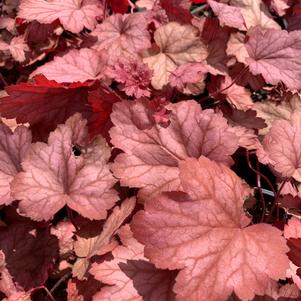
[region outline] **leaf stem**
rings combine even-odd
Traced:
[[[278,200],[280,196],[282,189],[283,191],[284,186],[289,180],[287,179],[283,181],[280,187],[277,192],[277,194],[275,194],[274,202],[272,207],[270,211],[270,213],[268,217],[268,221],[270,221],[272,217],[273,213],[275,210],[276,208],[276,216],[277,222],[279,219],[279,211]]]
[[[257,176],[259,176],[266,181],[266,182],[270,187],[274,194],[275,196],[276,194],[276,192],[272,184],[266,176],[262,174],[259,170],[254,169],[251,164],[249,154],[249,150],[246,150],[246,156],[248,165],[251,170],[255,172]],[[264,213],[265,215],[265,212],[266,206],[264,205],[263,215]],[[262,194],[262,191],[261,192]]]
[[[67,273],[57,281],[53,287],[51,288],[50,293],[52,293],[64,282],[71,276],[72,272],[69,272]]]
[[[8,84],[4,77],[3,76],[1,72],[0,75],[0,79],[2,82],[5,88],[6,86],[7,88]]]
[[[264,220],[265,215],[266,211],[266,207],[265,200],[261,187],[261,176],[259,166],[258,159],[256,162],[257,175],[256,173],[257,179],[257,184],[260,197],[262,211],[260,221],[261,224]]]
[[[40,289],[44,289],[49,298],[53,301],[56,301],[52,294],[51,293],[45,285],[43,285],[38,287],[37,287],[31,290],[31,292],[33,292]]]
[[[270,187],[274,194],[275,196],[276,194],[276,192],[272,184],[267,177],[260,172],[253,168],[250,162],[249,155],[249,150],[246,150],[247,163],[248,163],[249,168],[257,174],[258,172],[262,178],[262,180],[263,178]]]
[[[204,9],[209,5],[207,4],[203,4],[199,6],[192,10],[191,13],[193,15],[197,13],[198,13]]]

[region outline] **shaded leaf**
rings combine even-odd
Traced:
[[[78,236],[74,246],[75,252],[78,257],[80,257],[75,263],[73,267],[73,275],[82,281],[89,266],[89,259],[95,255],[102,255],[112,250],[116,245],[112,237],[119,228],[126,218],[130,215],[133,210],[135,206],[135,198],[133,197],[124,201],[123,201],[120,207],[115,207],[112,213],[106,221],[103,227],[103,229],[100,235],[90,238],[85,238]]]

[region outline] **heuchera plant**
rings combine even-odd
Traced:
[[[115,301],[301,301],[301,158],[301,2],[297,0],[15,0],[3,0],[0,7],[0,299],[10,301],[32,300]]]

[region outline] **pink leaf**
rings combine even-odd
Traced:
[[[113,286],[103,288],[99,293],[94,296],[94,301],[109,301],[117,300],[138,301],[149,300],[172,301],[176,299],[171,289],[174,283],[174,279],[175,273],[156,269],[153,264],[149,263],[143,254],[143,246],[134,239],[128,225],[120,229],[119,234],[124,246],[119,246],[112,251],[114,259],[110,261],[105,261],[99,264],[95,263],[91,266],[90,273],[98,280],[102,282]]]
[[[91,80],[95,80],[104,77],[105,63],[105,57],[93,49],[83,48],[79,50],[75,49],[70,51],[62,57],[56,56],[53,61],[47,63],[42,66],[37,68],[32,75],[42,74],[49,80],[54,80],[59,83],[64,83],[83,82]]]
[[[74,33],[78,33],[85,28],[93,30],[97,23],[96,17],[102,17],[103,13],[103,8],[100,1],[96,0],[63,0],[65,1],[57,0],[46,1],[44,0],[22,0],[19,7],[18,17],[31,21],[35,20],[43,24],[49,24],[58,19],[59,19],[64,28]]]
[[[107,18],[104,22],[97,26],[95,30],[92,32],[92,36],[94,36],[98,39],[93,48],[99,50],[106,50],[108,53],[108,57],[109,63],[113,63],[120,59],[127,57],[136,58],[139,52],[150,47],[150,37],[147,28],[147,20],[143,13],[137,13],[133,14],[126,14],[128,15],[115,14]]]
[[[107,162],[110,156],[110,151],[103,138],[100,138],[92,144],[79,156],[75,156],[72,151],[73,145],[83,145],[83,141],[87,138],[86,122],[77,114],[68,119],[64,125],[59,125],[55,131],[51,133],[48,140],[48,144],[40,142],[33,144],[22,164],[24,171],[19,173],[15,178],[11,184],[12,193],[15,198],[20,200],[19,207],[21,212],[35,220],[49,220],[59,210],[66,204],[81,215],[90,219],[102,219],[106,217],[106,211],[112,207],[117,199],[117,195],[115,191],[111,189],[116,181],[111,174],[108,167]]]
[[[0,19],[0,29],[6,29],[11,32],[13,33],[13,32],[15,28],[15,20],[12,18],[5,16],[1,16]]]
[[[220,115],[215,113],[211,110],[206,110],[202,111],[200,106],[195,101],[185,101],[170,105],[167,108],[171,110],[170,119],[170,124],[167,128],[163,128],[159,125],[154,125],[150,122],[147,127],[141,128],[139,119],[133,109],[134,104],[125,101],[120,103],[116,103],[111,116],[112,120],[115,125],[110,131],[111,141],[115,146],[123,150],[126,154],[120,154],[116,159],[112,168],[115,176],[121,179],[121,184],[133,187],[139,187],[143,189],[140,192],[142,198],[149,198],[154,194],[164,191],[178,190],[181,188],[178,176],[178,165],[180,161],[190,157],[197,157],[204,155],[212,159],[229,164],[233,161],[230,156],[234,153],[238,146],[237,136],[230,131],[225,119]]]
[[[25,55],[25,52],[30,50],[28,46],[25,41],[23,36],[19,36],[17,37],[13,37],[9,44],[3,41],[0,41],[0,51],[9,52],[15,61],[22,62],[26,59]]]
[[[293,279],[294,283],[301,289],[301,279],[299,275],[297,273],[298,268],[300,268],[301,262],[300,260],[301,256],[300,248],[301,236],[301,220],[298,218],[292,217],[285,226],[284,231],[284,235],[287,240],[288,246],[290,247],[290,251],[288,255],[291,261],[290,262],[290,267],[287,272],[287,275]]]
[[[297,111],[292,114],[290,121],[284,120],[278,120],[274,121],[270,130],[264,139],[263,144],[264,148],[274,163],[273,166],[275,170],[285,177],[293,177],[300,182],[301,178],[301,112]]]
[[[280,30],[270,29],[264,30],[259,27],[256,27],[251,31],[249,39],[246,45],[250,58],[246,58],[251,72],[255,75],[262,74],[266,82],[274,85],[282,82],[290,89],[301,89],[301,38],[300,31],[294,31],[289,33],[284,30]]]
[[[10,183],[18,172],[21,171],[21,163],[25,156],[30,146],[31,140],[31,134],[29,130],[24,126],[20,126],[15,129],[14,134],[5,124],[0,124],[0,139],[2,142],[0,145],[0,203],[1,205],[5,204],[8,205],[14,200],[11,195],[10,187]]]
[[[190,199],[184,198],[181,193],[177,198],[169,194],[164,194],[146,202],[145,209],[134,216],[132,227],[135,237],[146,246],[145,255],[159,268],[182,269],[176,279],[174,290],[177,294],[177,300],[206,301],[222,301],[227,299],[233,291],[243,301],[251,300],[255,294],[262,295],[269,282],[269,277],[273,279],[285,278],[285,273],[288,266],[288,259],[285,253],[289,250],[280,231],[268,224],[259,224],[246,227],[251,220],[245,215],[243,208],[244,198],[250,193],[250,189],[241,180],[236,174],[223,164],[214,162],[202,156],[198,159],[190,158],[180,164],[180,176],[183,189],[189,195]]]
[[[146,8],[148,10],[152,10],[155,4],[156,0],[139,0],[137,1],[136,1],[135,5],[140,8]]]
[[[300,239],[301,237],[301,220],[297,218],[293,217],[292,217],[285,226],[284,231],[284,237],[287,239],[291,238]]]
[[[228,5],[211,0],[208,0],[208,3],[211,7],[215,15],[217,15],[222,26],[226,25],[230,27],[233,27],[239,29],[243,28],[244,22],[244,21],[243,17],[239,8]]]
[[[298,301],[300,296],[300,292],[298,288],[295,284],[287,284],[283,285],[279,284],[275,281],[271,280],[268,286],[265,291],[265,295],[263,296],[257,296],[251,301]],[[226,301],[240,301],[239,297],[238,299],[234,294]]]

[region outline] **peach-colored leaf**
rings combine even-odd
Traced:
[[[153,53],[154,49],[144,56],[144,61],[154,72],[152,80],[152,84],[155,89],[160,89],[168,83],[170,73],[174,71],[178,66],[187,63],[204,62],[207,56],[207,51],[206,47],[199,38],[197,29],[190,25],[189,24],[181,25],[175,22],[171,22],[158,28],[154,34],[154,39],[160,50],[158,53]]]
[[[288,249],[279,229],[267,224],[259,224],[246,227],[250,222],[243,209],[244,198],[251,192],[246,184],[232,171],[224,165],[201,156],[198,160],[194,158],[190,158],[180,163],[180,176],[183,189],[188,195],[181,193],[166,193],[146,202],[144,211],[140,211],[134,216],[131,228],[136,238],[145,245],[145,256],[159,268],[182,269],[177,276],[174,290],[177,295],[177,300],[203,301],[224,301],[234,292],[243,301],[252,300],[255,294],[263,295],[270,278],[277,280],[285,277],[288,261],[286,254]]]
[[[236,57],[237,61],[242,63],[246,63],[246,58],[249,57],[247,50],[244,43],[244,40],[246,36],[242,33],[240,32],[236,32],[238,33],[232,33],[227,44],[227,54],[232,56],[233,55]]]

